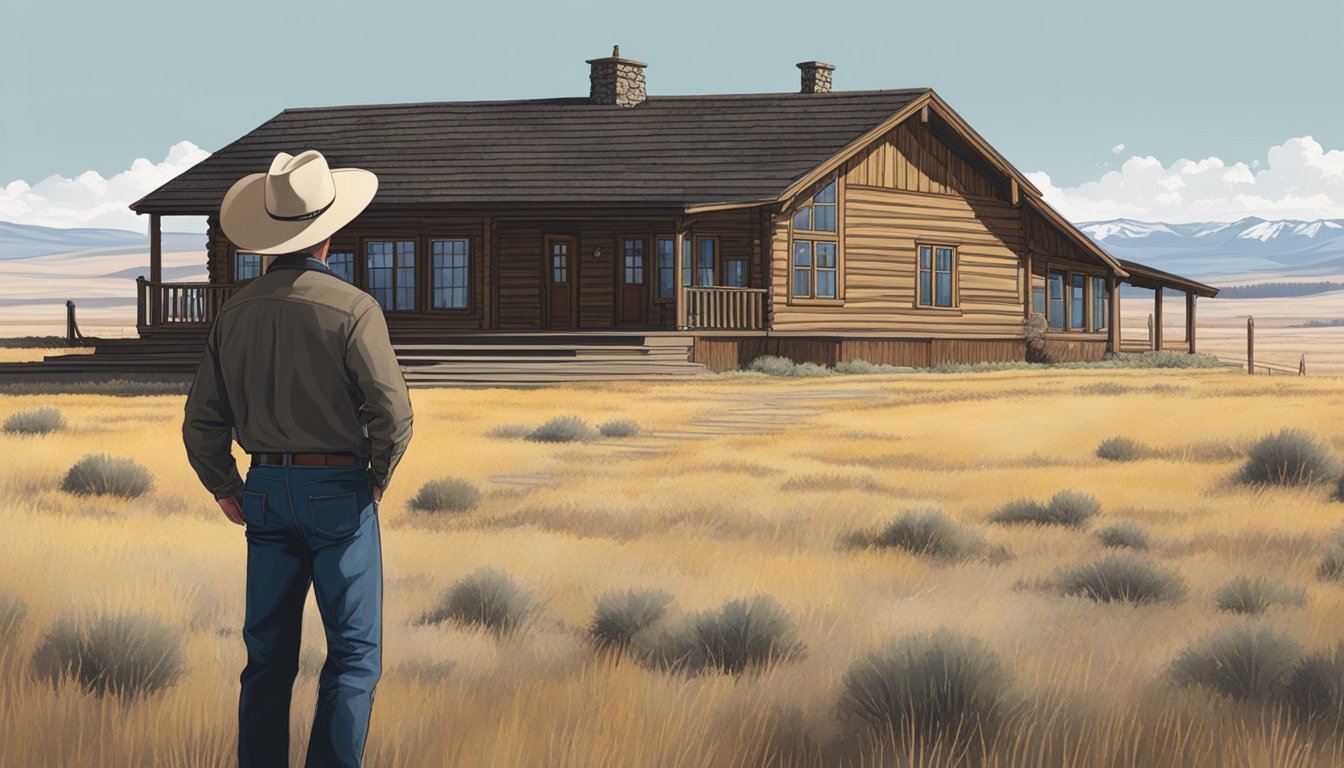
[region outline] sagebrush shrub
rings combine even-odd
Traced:
[[[1295,486],[1334,481],[1339,475],[1339,465],[1326,446],[1313,435],[1301,429],[1285,428],[1256,442],[1251,449],[1247,460],[1238,474],[1238,479],[1245,484]]]
[[[878,532],[859,534],[851,538],[852,543],[860,546],[901,549],[918,555],[949,559],[960,559],[972,554],[983,546],[983,542],[962,525],[952,520],[936,508],[919,510],[910,510],[903,512]]]
[[[1174,600],[1183,596],[1185,589],[1183,580],[1173,571],[1155,566],[1141,559],[1128,555],[1111,555],[1093,563],[1061,571],[1059,575],[1059,583],[1064,594],[1087,597],[1100,602],[1119,602],[1142,603]]]
[[[1149,548],[1149,539],[1147,534],[1141,526],[1131,521],[1125,521],[1107,527],[1099,531],[1097,535],[1098,539],[1102,545],[1108,548],[1126,548],[1143,551]]]
[[[1306,595],[1304,589],[1291,587],[1263,577],[1252,578],[1243,576],[1236,578],[1220,587],[1215,594],[1215,602],[1218,610],[1247,614],[1259,614],[1273,605],[1300,606],[1305,603]]]
[[[642,589],[631,589],[606,593],[599,598],[593,620],[589,630],[590,636],[599,648],[629,648],[636,634],[647,629],[663,618],[672,596],[660,590]]]
[[[529,597],[503,572],[493,568],[481,568],[456,583],[445,592],[436,606],[422,617],[422,623],[441,623],[449,620],[465,626],[482,627],[497,635],[512,633],[535,613]]]
[[[573,415],[554,417],[528,433],[527,439],[542,442],[561,442],[584,441],[593,439],[597,433],[582,419]]]
[[[61,410],[53,406],[43,406],[16,412],[7,417],[0,428],[6,433],[31,435],[48,433],[63,430],[66,425]]]
[[[637,435],[640,431],[640,426],[634,419],[615,419],[609,420],[599,425],[598,432],[605,437],[631,437]]]
[[[67,678],[75,680],[85,690],[101,695],[110,693],[129,696],[152,693],[172,685],[181,676],[186,660],[180,632],[153,617],[138,615],[101,616],[85,621],[62,619],[47,630],[33,655],[32,666],[38,677],[56,683]]]
[[[480,490],[474,484],[459,478],[445,477],[430,481],[424,484],[410,502],[410,507],[417,511],[430,513],[445,512],[461,512],[470,510],[478,504],[482,497]]]
[[[130,498],[137,497],[148,491],[152,484],[152,478],[148,470],[129,458],[119,458],[104,454],[87,454],[68,470],[60,486],[63,491],[78,495],[110,495]]]
[[[1120,435],[1103,440],[1098,446],[1094,455],[1104,460],[1119,462],[1128,462],[1140,460],[1148,456],[1151,452],[1148,447],[1132,439]]]
[[[1337,644],[1330,651],[1307,654],[1296,663],[1283,682],[1281,696],[1286,709],[1302,722],[1323,726],[1335,732],[1344,729],[1344,644]]]
[[[730,674],[740,674],[750,669],[764,669],[777,663],[801,659],[807,651],[787,613],[771,597],[759,595],[754,597],[730,600],[717,610],[709,610],[687,617],[677,625],[656,627],[637,636],[634,648],[638,657],[646,666],[693,675],[714,671]]]
[[[1182,686],[1197,685],[1209,688],[1235,699],[1264,700],[1276,694],[1291,672],[1299,654],[1299,647],[1291,639],[1267,625],[1251,624],[1227,627],[1194,643],[1179,653],[1172,663],[1171,672],[1175,681]]]
[[[1043,505],[1033,500],[1021,499],[1007,502],[989,517],[990,522],[1004,524],[1056,525],[1083,528],[1100,510],[1100,504],[1094,496],[1074,490],[1062,490],[1055,494],[1049,502]]]
[[[940,630],[931,634],[913,635],[891,640],[852,664],[843,679],[839,708],[843,717],[858,722],[875,735],[912,736],[924,742],[943,740],[964,744],[976,743],[997,724],[1007,710],[1010,674],[998,657],[979,640]]]
[[[764,355],[755,358],[749,363],[747,370],[758,372],[773,376],[803,377],[824,376],[833,375],[833,371],[825,366],[808,362],[798,363],[780,356]]]
[[[532,431],[532,427],[522,424],[511,423],[499,425],[487,431],[486,435],[493,438],[510,439],[526,438]]]

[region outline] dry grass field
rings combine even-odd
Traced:
[[[1340,731],[1292,717],[1274,695],[1227,696],[1205,686],[1175,684],[1172,659],[1216,630],[1267,627],[1304,653],[1331,650],[1344,636],[1344,586],[1316,577],[1344,514],[1329,485],[1270,489],[1237,483],[1237,473],[1256,440],[1287,426],[1309,430],[1335,455],[1344,456],[1344,399],[1339,378],[1250,378],[1228,370],[1078,370],[785,379],[734,373],[694,383],[599,384],[535,390],[414,390],[415,437],[381,507],[387,593],[385,659],[367,754],[370,766],[566,766],[571,768],[813,766],[1333,766],[1344,761]],[[241,643],[245,541],[196,482],[180,447],[181,396],[24,395],[0,397],[0,421],[24,408],[58,406],[67,426],[46,435],[0,434],[0,593],[27,608],[0,644],[0,766],[231,766]],[[839,708],[848,670],[886,640],[942,630],[982,642],[1002,673],[995,720],[969,740],[865,731]],[[663,670],[631,653],[597,651],[588,633],[599,596],[632,587],[670,594],[667,623],[718,608],[731,599],[767,595],[784,611],[804,651],[736,674]],[[146,613],[166,625],[184,648],[182,675],[167,688],[135,696],[101,695],[34,674],[33,655],[58,621]],[[1170,599],[1138,604],[1064,595],[1058,574],[1109,556],[1097,533],[1126,521],[1142,528],[1151,546],[1129,556],[1175,573],[1186,588]],[[508,633],[419,620],[450,586],[484,566],[512,578],[534,610]],[[977,547],[959,558],[848,544],[856,532],[879,530],[905,510],[940,508]],[[153,487],[137,499],[73,495],[60,489],[66,470],[91,451],[133,458],[150,470]],[[1045,500],[1065,488],[1096,496],[1101,511],[1078,527],[993,524],[989,516],[1013,499]],[[621,417],[639,422],[638,435],[549,444],[506,435],[566,414],[597,424]],[[1271,578],[1304,597],[1251,617],[1217,609],[1220,587],[1241,576]],[[293,715],[295,760],[302,754],[323,648],[320,622],[310,601]],[[462,512],[418,513],[409,503],[423,483],[459,477],[482,491],[479,504]],[[1149,446],[1144,458],[1118,463],[1094,455],[1100,442],[1118,435]]]

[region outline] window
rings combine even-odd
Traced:
[[[918,305],[929,307],[956,307],[954,284],[955,264],[955,248],[947,246],[919,245],[918,270],[919,277],[918,294]]]
[[[431,306],[435,309],[467,309],[469,304],[468,297],[470,242],[467,238],[431,240],[432,276],[432,297]]]
[[[1084,330],[1086,326],[1086,298],[1085,293],[1086,279],[1085,275],[1074,273],[1071,277],[1071,294],[1069,324],[1071,330]]]
[[[235,282],[240,282],[258,277],[261,273],[261,266],[262,258],[259,254],[238,252],[235,258]]]
[[[569,246],[567,242],[559,241],[551,243],[551,267],[552,271],[551,282],[557,284],[563,284],[568,282],[569,253]]]
[[[1044,315],[1047,313],[1046,297],[1046,279],[1044,275],[1032,275],[1032,311],[1039,314]]]
[[[790,296],[798,298],[833,299],[839,298],[838,247],[837,229],[838,221],[838,181],[832,177],[795,211],[792,221],[793,238],[792,243],[791,289]]]
[[[326,264],[332,273],[349,283],[354,283],[354,253],[350,251],[332,251],[327,254]]]
[[[716,247],[716,241],[709,238],[697,238],[696,285],[711,286],[715,284]]]
[[[741,259],[731,259],[725,261],[725,285],[735,287],[745,287],[747,284],[746,269],[746,261]]]
[[[682,239],[682,280],[683,286],[691,286],[694,274],[693,263],[693,238],[687,236]]]
[[[1105,277],[1092,277],[1092,329],[1098,331],[1106,330],[1108,326],[1109,309],[1110,305],[1109,287]]]
[[[369,241],[366,246],[368,277],[368,290],[385,311],[415,310],[415,244],[413,240],[381,241]]]
[[[1064,275],[1062,271],[1050,270],[1048,278],[1048,308],[1047,315],[1049,328],[1053,330],[1063,330],[1065,309],[1064,296]]]
[[[642,285],[644,281],[644,253],[645,241],[641,239],[628,239],[623,241],[624,267],[624,285]]]
[[[675,280],[676,238],[669,236],[659,236],[656,241],[657,267],[656,298],[663,299],[672,298]]]

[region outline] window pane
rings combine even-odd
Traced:
[[[919,304],[928,306],[932,303],[932,297],[933,293],[932,288],[932,271],[921,269],[920,273]]]
[[[692,261],[693,247],[691,238],[687,237],[682,240],[682,262],[683,276],[682,281],[684,286],[688,286],[692,285],[692,279],[694,274]]]
[[[392,257],[393,245],[391,241],[370,241],[366,245],[368,280],[367,289],[385,312],[394,309],[394,290]]]
[[[697,244],[698,250],[697,280],[699,285],[706,286],[711,286],[715,284],[715,263],[716,257],[715,250],[716,242],[712,239],[699,239]]]
[[[793,269],[793,285],[792,292],[794,296],[801,297],[806,297],[810,296],[809,284],[811,271],[808,269]]]
[[[1048,290],[1049,302],[1047,314],[1050,328],[1054,330],[1064,330],[1064,277],[1062,272],[1050,271],[1048,281]]]
[[[1086,279],[1084,275],[1076,274],[1072,276],[1071,287],[1070,328],[1075,330],[1084,329],[1086,324],[1085,303],[1085,287]]]
[[[793,222],[794,229],[811,230],[810,214],[811,208],[809,206],[801,209],[796,213]]]
[[[836,243],[832,242],[819,241],[815,243],[816,255],[816,266],[819,268],[835,268],[836,264],[836,253],[837,247]]]
[[[261,275],[261,256],[257,254],[240,252],[236,254],[235,265],[235,281],[241,281],[255,278]]]
[[[331,272],[347,282],[354,283],[354,256],[353,252],[344,252],[334,251],[329,252],[326,263]]]
[[[1108,301],[1108,288],[1105,278],[1094,277],[1092,281],[1093,328],[1097,330],[1103,330],[1107,329]]]
[[[815,202],[824,203],[836,203],[836,184],[833,180],[832,182],[820,190],[813,199]]]
[[[431,242],[432,268],[432,304],[433,308],[454,309],[467,309],[467,297],[469,240],[464,239],[436,240]]]
[[[936,277],[936,305],[942,307],[953,307],[952,274],[950,272],[939,271],[935,273]]]
[[[644,259],[643,255],[644,247],[644,240],[624,240],[623,244],[624,264],[624,282],[628,285],[641,285],[644,281]]]
[[[746,278],[746,260],[734,259],[726,261],[725,265],[726,269],[725,279],[728,286],[739,287],[744,287],[747,285]]]
[[[833,232],[836,231],[836,207],[833,205],[818,205],[814,207],[814,230],[819,231]]]
[[[927,246],[921,246],[919,249],[919,265],[921,269],[930,269],[932,266],[932,249]]]
[[[809,267],[811,264],[811,252],[812,242],[805,240],[794,240],[794,267]]]
[[[668,237],[659,237],[656,242],[657,264],[657,275],[656,294],[657,298],[668,298],[672,296],[675,279],[675,239]]]
[[[836,298],[836,272],[833,270],[821,269],[819,268],[816,273],[816,281],[817,285],[816,289],[818,297],[831,298]]]
[[[953,251],[949,248],[936,248],[936,269],[940,271],[951,271],[952,267],[952,257]]]

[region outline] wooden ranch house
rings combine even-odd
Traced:
[[[646,96],[644,63],[614,55],[592,60],[589,98],[403,104],[287,109],[130,206],[151,218],[150,278],[140,281],[140,335],[209,326],[216,309],[239,285],[263,273],[266,260],[233,247],[217,227],[217,211],[228,186],[245,174],[264,171],[275,153],[319,149],[333,165],[372,169],[382,182],[367,211],[333,239],[329,263],[339,276],[369,291],[383,306],[394,340],[523,334],[533,341],[585,332],[683,337],[692,360],[716,369],[734,368],[764,353],[829,364],[852,359],[900,365],[1019,360],[1032,353],[1050,360],[1092,359],[1133,348],[1195,349],[1195,299],[1217,291],[1192,280],[1113,258],[1041,200],[1041,192],[929,89],[832,92],[832,66],[816,61],[800,63],[802,86],[798,93]],[[161,216],[209,216],[208,283],[177,284],[161,281]],[[1156,330],[1136,344],[1121,341],[1119,287],[1123,283],[1155,289]],[[1162,291],[1185,293],[1186,333],[1175,345],[1162,339]]]

